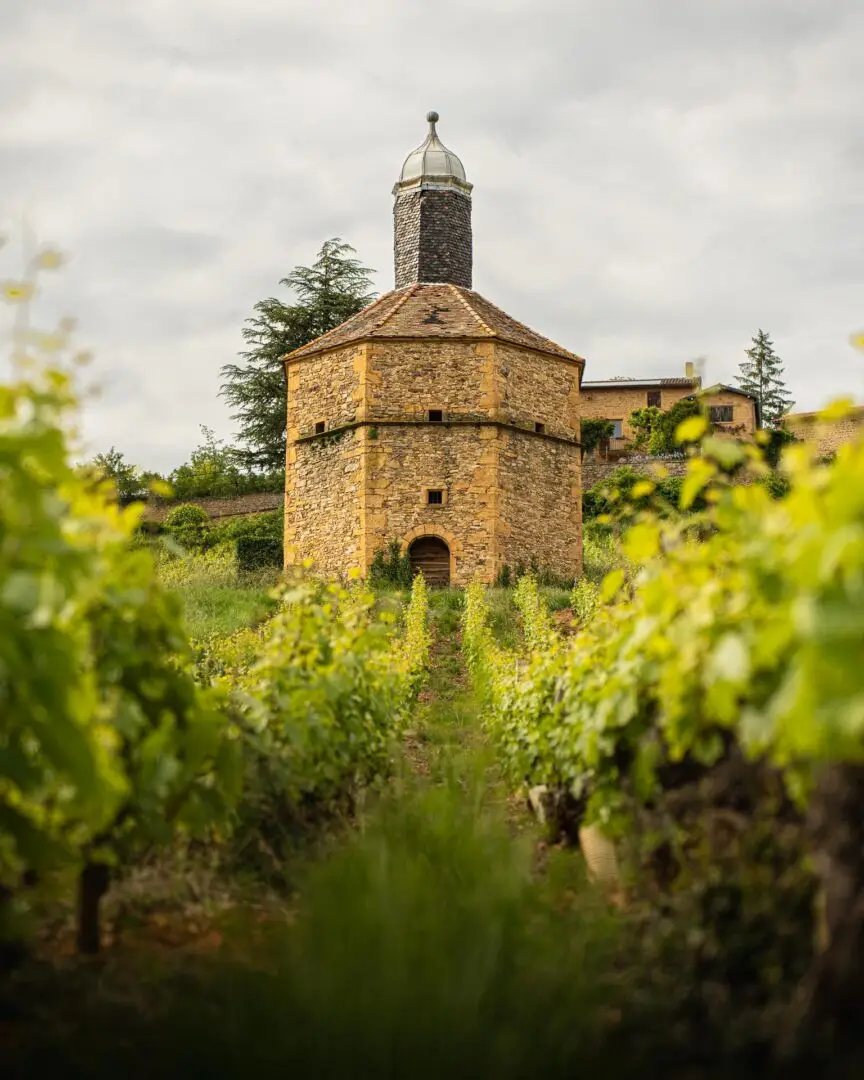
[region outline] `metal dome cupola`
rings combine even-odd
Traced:
[[[408,155],[402,167],[400,177],[395,187],[394,193],[416,187],[431,189],[438,188],[454,188],[464,194],[470,193],[472,185],[467,182],[464,166],[458,156],[444,145],[438,137],[436,127],[439,117],[438,112],[432,111],[427,114],[429,132],[425,141]]]

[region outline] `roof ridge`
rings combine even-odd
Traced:
[[[464,290],[472,293],[485,303],[499,311],[514,324],[526,332],[551,346],[555,349],[568,355],[584,361],[584,359],[553,340],[535,330],[531,327],[517,319],[490,301],[474,290]]]
[[[391,293],[384,293],[356,312],[346,320],[315,338],[314,338],[284,355],[289,356],[296,352],[315,346],[322,342],[328,337],[344,326],[346,322],[349,322],[383,302]]]
[[[463,294],[462,288],[456,286],[452,283],[447,283],[449,288],[457,297],[462,304],[477,321],[486,333],[493,337],[498,337],[497,332],[490,327],[480,315],[471,305]]]
[[[416,291],[420,283],[414,283],[407,288],[396,304],[391,307],[380,320],[375,322],[370,329],[369,333],[371,334],[381,329]]]

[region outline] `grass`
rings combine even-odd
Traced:
[[[201,551],[189,551],[178,553],[157,545],[153,546],[159,577],[163,585],[179,595],[183,603],[186,624],[190,638],[199,639],[214,635],[227,635],[242,627],[251,626],[261,621],[276,608],[276,603],[268,594],[281,578],[281,570],[272,567],[247,572],[239,569],[235,550],[229,542]]]
[[[269,594],[271,586],[262,582],[258,576],[246,584],[226,585],[212,585],[201,583],[194,583],[178,586],[176,590],[183,600],[186,623],[190,637],[197,639],[214,634],[227,635],[242,627],[254,625],[262,620],[275,609],[276,604]]]

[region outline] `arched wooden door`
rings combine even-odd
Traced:
[[[438,537],[430,536],[416,538],[409,546],[409,554],[413,576],[422,571],[427,584],[431,586],[450,586],[450,550],[446,542]]]

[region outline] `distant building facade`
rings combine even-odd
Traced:
[[[744,438],[751,436],[761,425],[758,401],[751,395],[737,388],[720,384],[702,388],[700,377],[695,373],[694,364],[687,362],[684,377],[642,378],[626,378],[602,380],[582,380],[579,410],[583,419],[606,419],[614,424],[612,436],[598,451],[598,456],[611,458],[627,456],[633,452],[636,432],[631,423],[631,415],[637,410],[652,406],[666,411],[682,399],[697,396],[707,408],[711,423],[717,433]]]

